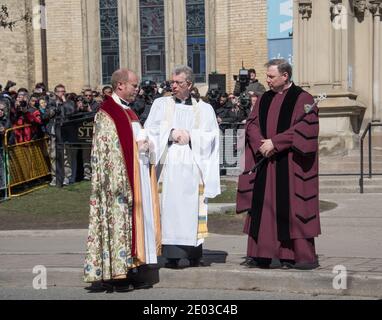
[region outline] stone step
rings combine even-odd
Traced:
[[[320,194],[344,193],[360,193],[360,188],[357,184],[357,186],[331,186],[327,187],[327,186],[320,187]],[[382,193],[382,186],[364,186],[364,188],[363,192],[366,193]]]
[[[320,176],[320,181],[319,179],[320,187],[337,186],[358,186],[360,177],[359,176],[343,177],[324,176]],[[382,188],[382,177],[378,176],[370,179],[366,177],[364,177],[364,186],[374,186],[378,187],[381,186]]]

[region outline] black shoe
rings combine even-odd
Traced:
[[[288,262],[284,262],[283,265],[284,266],[289,269],[304,270],[313,270],[319,267],[319,265],[318,261],[314,261],[316,262],[305,263],[299,262],[295,263],[295,262],[292,263]]]
[[[254,258],[250,257],[246,257],[244,261],[239,264],[243,266],[248,266],[252,263],[254,262]]]
[[[165,268],[175,269],[179,269],[180,268],[179,264],[179,260],[181,259],[167,259],[167,262],[165,264]]]
[[[251,260],[247,262],[246,266],[250,268],[270,269],[278,269],[282,267],[282,264],[281,264],[279,259],[269,258],[252,258]]]
[[[125,280],[119,280],[121,281],[116,280],[118,281],[113,281],[113,285],[115,293],[116,292],[130,292],[134,290],[135,289],[133,284],[132,283]]]
[[[111,283],[102,281],[100,282],[93,282],[91,285],[91,286],[84,288],[90,292],[88,293],[98,293],[102,292],[109,293],[113,293],[114,291],[114,287]]]
[[[202,260],[203,259],[198,258],[196,259],[189,259],[189,267],[203,267],[210,266],[210,265]]]
[[[153,285],[143,281],[137,281],[133,280],[135,281],[131,281],[132,286],[133,284],[134,289],[138,290],[143,289],[149,289],[153,288]]]

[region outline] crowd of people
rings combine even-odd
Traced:
[[[90,118],[97,112],[101,104],[107,97],[112,95],[113,91],[112,86],[106,86],[100,91],[85,87],[80,94],[66,91],[65,85],[61,84],[56,85],[53,91],[48,91],[43,83],[37,83],[32,91],[25,88],[15,90],[16,84],[9,80],[4,89],[0,88],[0,152],[3,153],[5,133],[8,129],[7,141],[8,145],[26,143],[46,136],[48,140],[48,152],[50,160],[52,180],[51,185],[56,187],[56,146],[61,140],[59,127],[66,121],[79,114],[87,113]],[[219,91],[217,97],[211,97],[208,92],[206,96],[201,97],[196,87],[192,87],[191,94],[194,98],[203,100],[212,105],[221,131],[230,128],[236,129],[241,124],[245,123],[258,98],[265,90],[264,86],[260,84],[256,78],[256,73],[254,69],[249,69],[250,81],[241,93],[237,82],[233,94]],[[140,83],[139,92],[131,107],[139,118],[140,124],[144,124],[150,112],[154,100],[160,97],[173,95],[171,81],[165,81],[159,84],[148,80]],[[78,151],[72,150],[68,146],[64,151],[64,164],[59,166],[64,166],[62,185],[68,185],[76,181]],[[82,150],[83,176],[84,180],[90,180],[91,173],[89,148]]]

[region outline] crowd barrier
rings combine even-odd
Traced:
[[[219,123],[220,131],[220,170],[226,170],[228,169],[236,171],[241,169],[241,163],[242,155],[244,151],[244,137],[245,139],[244,130],[245,124],[241,123]]]
[[[16,196],[22,195],[42,187],[40,186],[30,186],[30,182],[50,176],[50,163],[48,153],[48,137],[43,138],[27,142],[15,144],[10,143],[9,138],[15,130],[22,129],[29,126],[29,125],[7,129],[2,146],[0,149],[0,201]],[[220,123],[220,169],[223,170],[227,169],[240,170],[240,161],[243,150],[244,132],[244,124],[240,123]],[[70,149],[89,149],[91,145],[93,119],[90,117],[81,117],[67,122],[62,126],[60,134],[63,138],[61,143],[57,143],[57,153],[58,167],[61,167],[60,155],[67,146]],[[25,190],[20,191],[20,186],[26,186]]]
[[[2,176],[4,180],[2,191],[3,195],[3,200],[28,193],[42,187],[41,185],[37,186],[32,186],[31,183],[39,179],[47,177],[50,175],[50,163],[47,150],[48,137],[43,138],[21,143],[10,143],[10,139],[15,130],[21,130],[31,126],[29,125],[14,127],[6,130],[4,137],[3,164],[3,172]]]

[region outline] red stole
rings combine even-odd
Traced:
[[[112,119],[116,127],[119,140],[125,162],[125,165],[133,196],[134,198],[134,145],[135,141],[132,126],[132,121],[138,121],[137,115],[130,109],[123,109],[123,107],[116,103],[113,98],[107,97],[105,101],[101,104],[100,110],[107,113]],[[132,226],[133,230],[132,235],[132,255],[135,256],[136,254],[136,250],[135,221],[133,213]]]

